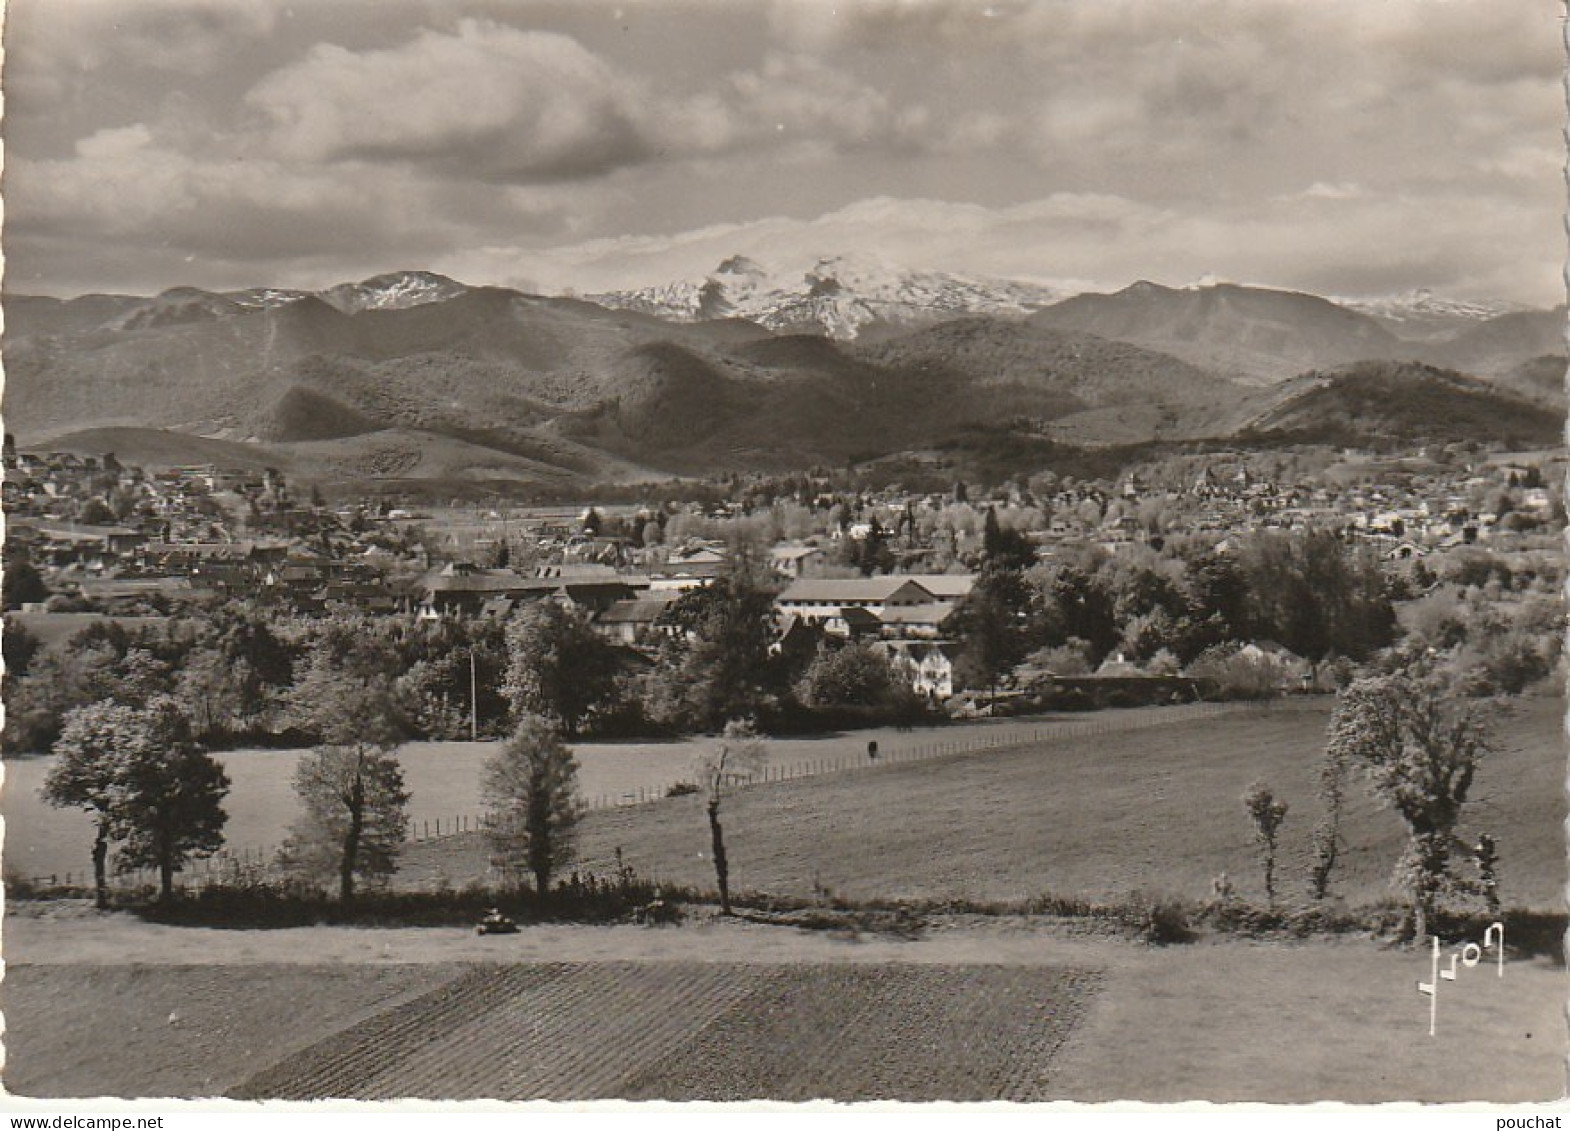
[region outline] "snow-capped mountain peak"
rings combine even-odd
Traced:
[[[357,283],[340,284],[320,293],[321,299],[343,312],[352,314],[367,310],[401,309],[445,301],[463,294],[468,290],[464,285],[442,275],[425,271],[402,271],[375,276]]]
[[[870,324],[918,325],[973,314],[1021,317],[1064,296],[1057,290],[1037,283],[968,277],[949,273],[906,270],[866,253],[820,257],[806,271],[776,274],[743,254],[726,258],[704,279],[594,296],[592,300],[611,307],[636,310],[677,321],[695,321],[734,317],[752,320],[778,331],[822,334],[843,339],[855,338]]]

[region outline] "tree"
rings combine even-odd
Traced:
[[[3,602],[5,610],[19,610],[26,604],[46,601],[50,594],[41,574],[24,552],[6,554],[3,582]]]
[[[6,714],[3,738],[6,749],[26,753],[37,753],[50,748],[60,735],[63,721],[71,710],[104,700],[120,700],[125,690],[116,675],[123,652],[118,652],[107,642],[86,640],[81,633],[61,647],[47,648],[32,660],[27,677],[9,684],[5,698]]]
[[[1019,571],[994,567],[989,564],[978,576],[970,592],[954,612],[951,624],[961,647],[959,674],[967,686],[987,686],[994,700],[1001,676],[1013,668],[1027,653],[1027,641],[1023,630],[1027,591]]]
[[[824,642],[819,648],[801,681],[800,692],[803,702],[814,707],[856,706],[863,707],[885,707],[894,704],[902,689],[908,692],[908,687],[895,672],[885,655],[862,643],[850,643],[840,647],[833,647]]]
[[[1336,653],[1360,660],[1394,640],[1396,621],[1383,576],[1371,553],[1347,550],[1333,533],[1322,531],[1291,535],[1259,534],[1243,548],[1243,571],[1249,586],[1249,620],[1252,631],[1276,640],[1316,664]]]
[[[1287,802],[1276,798],[1265,783],[1257,781],[1249,786],[1243,797],[1243,801],[1254,826],[1255,839],[1260,852],[1264,873],[1267,904],[1273,908],[1275,901],[1275,889],[1274,880],[1278,831],[1288,810]]]
[[[1349,767],[1347,760],[1349,752],[1344,743],[1327,743],[1319,774],[1319,795],[1325,811],[1314,830],[1312,839],[1314,863],[1311,869],[1311,893],[1314,899],[1321,900],[1328,895],[1331,877],[1344,841],[1340,828],[1345,799],[1346,778]]]
[[[83,505],[78,515],[78,521],[87,525],[110,525],[117,519],[115,513],[103,499],[94,496]]]
[[[1415,938],[1423,940],[1441,895],[1454,886],[1451,864],[1453,850],[1459,846],[1455,831],[1478,766],[1489,751],[1489,738],[1482,710],[1431,678],[1401,674],[1358,679],[1340,694],[1332,719],[1329,742],[1339,757],[1364,769],[1376,798],[1399,815],[1407,827],[1408,843],[1396,867],[1394,882],[1411,900]]]
[[[6,679],[13,681],[25,676],[32,661],[42,647],[41,639],[23,625],[13,620],[6,620],[0,628],[0,653],[3,653],[4,673]]]
[[[675,707],[680,725],[705,729],[722,727],[727,719],[749,717],[765,706],[774,687],[775,670],[769,651],[772,640],[772,593],[761,585],[742,562],[733,561],[730,572],[704,588],[691,591],[674,603],[668,615],[671,623],[692,634],[693,640],[681,653],[672,655],[674,665],[656,673],[656,677],[681,689]]]
[[[54,807],[82,809],[94,817],[95,836],[92,851],[96,904],[102,909],[108,906],[107,861],[114,828],[114,808],[122,764],[132,749],[146,744],[150,739],[145,720],[134,708],[108,700],[71,710],[52,749],[57,760],[46,777],[41,794]]]
[[[341,903],[353,902],[357,878],[376,879],[392,874],[407,830],[407,797],[401,767],[392,751],[364,744],[347,746],[321,746],[302,757],[296,768],[293,785],[306,811],[294,825],[284,847],[285,858],[292,868],[320,876],[336,870]]]
[[[596,633],[582,613],[547,599],[527,607],[507,626],[508,667],[502,690],[510,701],[515,719],[537,714],[555,720],[568,736],[574,735],[595,709],[613,699],[616,688],[617,665],[614,649]]]
[[[986,512],[983,529],[983,553],[987,563],[1001,568],[1026,569],[1036,560],[1035,548],[1028,537],[1018,529],[1001,527],[994,507],[989,506]]]
[[[111,833],[123,842],[118,857],[120,868],[156,867],[160,878],[160,900],[169,901],[173,895],[173,874],[192,858],[212,855],[221,848],[227,815],[222,806],[231,784],[222,766],[192,740],[189,723],[172,697],[157,697],[138,711],[147,738],[127,744],[121,753],[111,813]]]
[[[392,874],[406,832],[408,795],[395,751],[405,734],[402,717],[386,683],[351,669],[333,667],[327,648],[317,648],[293,692],[295,717],[322,742],[299,760],[293,784],[305,810],[284,846],[285,859],[295,868],[313,875],[337,873],[340,900],[347,904],[353,900],[357,878],[376,879]]]
[[[537,898],[542,902],[549,893],[551,874],[572,861],[576,829],[583,810],[578,794],[576,760],[552,721],[537,715],[523,717],[512,739],[486,763],[482,792],[491,817],[489,832],[493,862],[507,874],[514,875],[525,869],[532,874]]]
[[[721,913],[728,916],[732,914],[729,889],[729,867],[720,816],[722,803],[728,789],[740,782],[746,782],[763,769],[767,761],[767,747],[748,723],[734,720],[727,724],[717,743],[700,751],[694,768],[706,800],[706,810],[711,837],[713,860],[721,901]]]

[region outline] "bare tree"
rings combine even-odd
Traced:
[[[722,803],[729,789],[751,780],[767,763],[767,747],[749,723],[733,720],[726,725],[717,743],[700,751],[695,768],[696,775],[707,800],[706,809],[711,836],[713,859],[721,901],[721,914],[730,915],[729,867],[720,816]]]

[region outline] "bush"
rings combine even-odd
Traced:
[[[1281,674],[1276,665],[1251,659],[1239,653],[1234,646],[1218,646],[1201,655],[1188,669],[1187,674],[1204,681],[1213,688],[1217,697],[1230,700],[1257,700],[1273,697],[1281,693]]]
[[[346,906],[320,886],[296,880],[214,885],[195,891],[178,892],[174,900],[162,905],[150,901],[151,892],[126,900],[126,905],[151,921],[180,925],[243,929],[292,927],[329,924],[368,926],[470,926],[493,907],[516,909],[528,920],[597,923],[633,921],[639,911],[658,901],[669,907],[699,898],[693,891],[664,886],[638,876],[631,867],[620,861],[614,873],[607,877],[574,873],[542,899],[532,893],[475,884],[456,890],[363,893]]]
[[[1187,909],[1179,899],[1136,890],[1129,898],[1122,910],[1122,920],[1137,930],[1144,941],[1156,945],[1182,944],[1192,942],[1196,936]]]

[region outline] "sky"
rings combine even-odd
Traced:
[[[1565,263],[1562,9],[1557,0],[898,0],[620,0],[9,0],[4,38],[4,289],[13,293],[157,292],[171,286],[318,288],[391,270],[420,269],[543,293],[587,293],[702,277],[738,253],[781,273],[802,271],[820,257],[856,253],[904,267],[1041,281],[1074,289],[1114,289],[1143,278],[1175,286],[1215,279],[1353,296],[1427,289],[1444,296],[1546,306],[1563,300]]]

